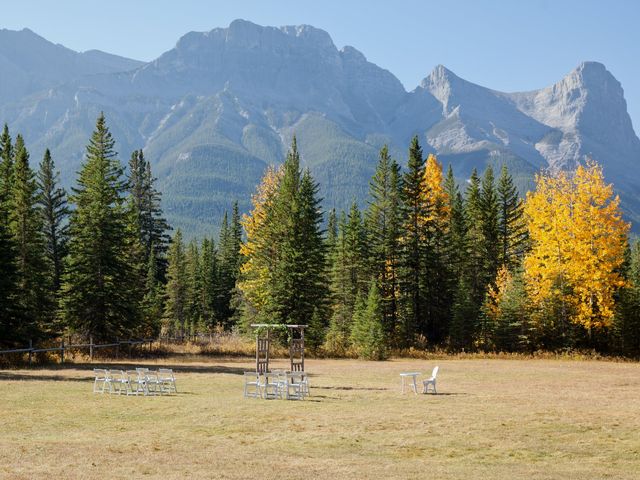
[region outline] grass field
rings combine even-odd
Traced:
[[[176,370],[180,394],[169,397],[123,397],[92,394],[92,365],[82,364],[0,371],[0,478],[15,479],[49,478],[74,479],[123,478],[204,479],[215,478],[306,479],[378,478],[499,479],[637,479],[640,475],[640,365],[632,363],[547,360],[396,360],[378,363],[349,360],[307,360],[307,370],[311,373],[312,397],[304,401],[242,399],[242,372],[252,367],[251,360],[185,356],[137,363],[151,366],[166,365]],[[428,372],[436,363],[441,366],[437,395],[400,395],[399,372],[410,370]]]

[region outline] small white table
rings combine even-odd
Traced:
[[[405,392],[405,380],[410,377],[412,377],[412,381],[411,385],[415,394],[417,395],[417,376],[421,374],[420,372],[402,372],[404,373],[400,373],[401,381],[401,393],[404,394]]]

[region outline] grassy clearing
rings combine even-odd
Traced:
[[[170,397],[122,397],[91,394],[91,369],[95,365],[75,364],[44,368],[0,371],[0,478],[20,479],[47,478],[88,479],[138,477],[174,479],[191,478],[316,478],[422,478],[427,475],[437,478],[553,479],[580,478],[637,478],[640,465],[640,365],[632,363],[544,360],[440,359],[439,395],[399,395],[399,372],[410,370],[429,372],[435,360],[395,360],[381,363],[350,360],[309,360],[307,369],[312,373],[312,398],[301,402],[243,400],[241,372],[252,367],[251,359],[219,358],[183,355],[155,361],[139,361],[149,366],[168,365],[177,370],[179,395]],[[285,360],[275,362],[286,368]]]

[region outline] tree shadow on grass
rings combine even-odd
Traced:
[[[362,387],[340,386],[315,386],[312,388],[319,390],[325,389],[326,390],[331,390],[352,391],[385,391],[390,390],[389,388],[379,387]]]
[[[83,382],[94,379],[93,368],[105,368],[115,370],[132,370],[136,368],[148,368],[152,371],[163,367],[158,365],[139,363],[127,363],[72,363],[49,365],[41,367],[20,369],[19,371],[0,371],[0,381],[16,380],[33,381],[68,381]],[[247,369],[245,368],[214,365],[200,366],[194,365],[186,365],[182,366],[170,365],[177,377],[178,382],[180,373],[212,374],[222,374],[243,375]],[[65,376],[61,374],[65,372],[81,373],[83,375],[77,376]],[[60,376],[52,372],[61,372]]]

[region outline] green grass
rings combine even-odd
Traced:
[[[15,479],[48,478],[267,478],[290,479],[359,478],[478,478],[497,479],[636,478],[640,467],[640,378],[637,364],[596,361],[453,359],[370,362],[350,360],[307,360],[307,370],[311,373],[312,397],[304,401],[242,399],[242,372],[252,367],[251,359],[228,359],[200,356],[179,356],[137,364],[172,366],[177,373],[179,395],[167,397],[123,397],[91,394],[91,364],[73,364],[43,368],[0,371],[0,478]],[[439,395],[400,395],[399,372],[413,370],[428,373],[437,362],[441,368],[438,384]],[[286,366],[286,362],[278,359],[275,366]]]

